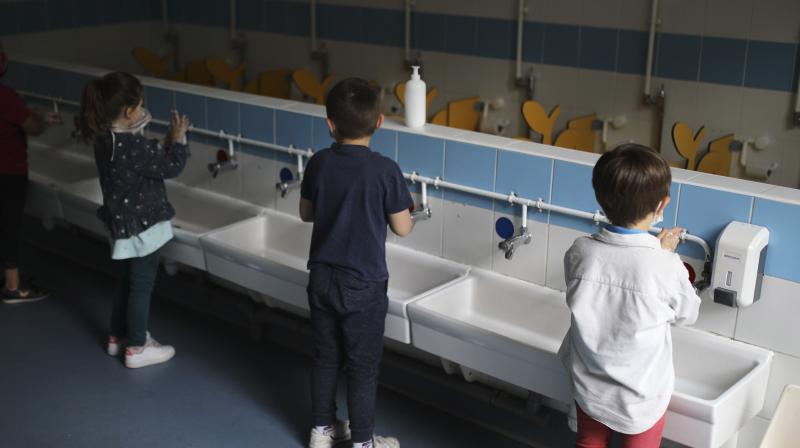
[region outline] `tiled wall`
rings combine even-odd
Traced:
[[[162,13],[161,0],[25,0],[23,1],[8,1],[0,2],[0,36],[30,33],[36,33],[57,30],[155,20],[161,19]]]
[[[800,58],[800,3],[793,0],[677,0],[660,3],[662,23],[656,44],[653,89],[664,83],[667,95],[666,120],[659,136],[658,114],[641,104],[650,2],[646,0],[530,0],[524,31],[525,40],[523,56],[526,68],[533,67],[537,81],[535,99],[549,109],[558,104],[563,108],[555,130],[564,129],[567,119],[595,112],[603,118],[626,115],[628,126],[610,131],[609,144],[630,140],[663,147],[665,156],[678,162],[670,136],[671,124],[681,119],[695,130],[704,125],[709,133],[701,148],[705,149],[711,139],[733,132],[741,139],[769,136],[773,144],[765,151],[752,155],[751,160],[777,162],[781,165],[769,183],[794,187],[800,185],[800,131],[788,125]],[[526,131],[519,112],[525,93],[513,87],[517,0],[417,0],[412,19],[412,47],[422,55],[424,78],[441,92],[432,105],[432,112],[442,109],[450,100],[476,95],[489,99],[504,98],[507,107],[491,113],[494,118],[511,122],[505,135],[516,136]],[[336,76],[361,76],[389,86],[408,78],[403,66],[403,2],[392,0],[326,0],[318,6],[318,34],[329,50],[331,70]],[[278,67],[319,69],[309,56],[308,2],[303,1],[247,0],[238,2],[238,23],[248,41],[248,73],[251,78],[261,70]],[[229,53],[225,15],[188,15],[189,0],[170,1],[170,17],[178,22],[185,60]],[[224,0],[216,0],[210,11],[216,11]],[[734,175],[742,173],[737,163],[732,165]],[[391,93],[386,103],[395,104]]]
[[[665,224],[683,226],[713,244],[720,229],[732,219],[766,226],[771,232],[762,300],[749,308],[738,310],[704,301],[697,327],[776,351],[766,406],[760,416],[746,429],[746,437],[756,438],[765,427],[784,384],[800,381],[800,332],[794,318],[800,311],[800,265],[796,258],[800,245],[796,222],[800,222],[800,191],[675,169],[671,204],[665,215]],[[597,156],[514,140],[433,126],[416,133],[398,124],[389,123],[373,137],[375,149],[398,162],[402,169],[505,194],[515,191],[524,196],[592,212],[598,209],[590,185],[591,168]],[[564,289],[562,257],[575,238],[597,230],[594,224],[552,213],[529,210],[529,224],[534,242],[518,249],[512,260],[506,260],[496,246],[500,239],[494,231],[495,220],[505,216],[520,226],[519,207],[462,194],[430,188],[433,219],[419,223],[410,237],[395,240],[415,249],[560,289]],[[331,141],[323,126],[323,109],[318,106],[146,79],[146,103],[156,117],[162,117],[172,105],[189,115],[195,125],[234,132],[253,139],[304,148],[325,148]],[[195,140],[192,159],[180,180],[189,185],[208,189],[289,213],[297,214],[297,189],[284,199],[277,196],[274,186],[279,170],[296,166],[293,158],[258,147],[242,147],[239,154],[240,168],[212,179],[205,168],[220,142],[204,138]],[[6,80],[12,87],[76,99],[76,88],[94,71],[18,62],[16,75]],[[687,244],[680,249],[686,260],[698,265],[696,248]]]

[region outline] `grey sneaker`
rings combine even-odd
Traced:
[[[151,338],[148,332],[147,341],[143,347],[136,347],[128,346],[125,353],[125,365],[129,368],[139,368],[166,362],[173,358],[175,354],[175,350],[172,346],[162,345],[152,338]]]
[[[373,441],[373,448],[400,448],[399,440],[393,437],[374,436]]]
[[[332,448],[337,444],[351,439],[351,433],[349,427],[349,421],[337,421],[337,423],[325,431],[318,431],[317,428],[312,428],[310,436],[309,448]]]

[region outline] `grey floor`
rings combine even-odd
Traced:
[[[257,342],[244,329],[191,307],[193,290],[186,289],[181,304],[158,297],[153,303],[150,328],[156,338],[176,346],[178,356],[167,364],[134,371],[126,369],[119,360],[108,356],[103,351],[109,300],[115,285],[113,277],[85,266],[93,263],[89,254],[83,254],[82,243],[72,242],[71,255],[79,254],[80,263],[27,244],[25,250],[24,267],[55,292],[49,299],[32,305],[0,305],[0,447],[300,447],[305,443],[309,416],[308,373],[311,359],[301,353],[264,340]],[[379,394],[377,432],[399,437],[403,447],[528,447],[383,387]],[[565,440],[562,446],[571,446],[572,440]]]

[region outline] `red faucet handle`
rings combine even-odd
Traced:
[[[229,160],[229,156],[226,150],[221,149],[219,150],[218,150],[216,154],[216,158],[218,162],[225,162]]]
[[[683,263],[687,271],[689,280],[691,284],[694,284],[696,279],[696,274],[695,270],[689,263],[685,262]]]
[[[413,213],[416,207],[415,208],[415,204],[412,204],[408,209],[409,213]]]

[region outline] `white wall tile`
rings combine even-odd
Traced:
[[[697,117],[705,126],[722,129],[734,133],[739,129],[741,123],[743,94],[744,89],[737,87],[706,83],[699,83],[697,91],[698,95],[696,104],[697,110]]]
[[[443,200],[443,253],[444,257],[459,262],[491,270],[492,256],[492,236],[494,224],[492,211]]]
[[[587,233],[559,226],[549,225],[547,259],[546,286],[554,289],[565,290],[566,286],[564,275],[563,260],[566,252],[577,238],[588,235]]]
[[[658,31],[669,33],[687,34],[696,35],[702,35],[704,29],[706,12],[708,0],[670,0],[670,1],[659,2],[661,23]]]
[[[772,363],[769,381],[766,393],[764,407],[759,416],[770,420],[774,414],[777,405],[784,388],[789,384],[800,384],[800,358],[797,358],[779,353],[775,353]]]
[[[579,116],[591,114],[596,114],[600,117],[612,116],[615,96],[616,78],[616,74],[612,72],[601,71],[585,69],[580,69],[578,73],[576,85],[576,92],[575,103],[576,111]]]
[[[618,28],[620,23],[621,8],[622,0],[582,0],[581,20],[579,24],[587,26],[613,28]]]
[[[268,208],[274,208],[278,194],[275,185],[277,181],[275,165],[275,161],[265,158],[249,154],[239,153],[238,158],[242,181],[242,191],[241,198],[246,201]]]
[[[800,313],[800,284],[772,277],[765,276],[762,285],[762,298],[749,307],[740,310],[736,331],[736,339],[791,355],[800,357],[800,328],[797,324],[797,317]]]
[[[429,206],[433,214],[430,219],[416,223],[410,235],[396,239],[397,243],[416,250],[438,256],[442,256],[442,240],[444,217],[444,212],[443,201],[438,197],[433,197],[429,194]],[[412,194],[415,204],[420,205],[420,200],[419,194]]]
[[[623,29],[636,30],[648,30],[650,23],[650,8],[651,2],[649,1],[635,0],[621,0],[621,9],[619,26]]]
[[[581,11],[581,0],[561,0],[557,1],[547,0],[533,0],[528,3],[533,5],[533,18],[527,19],[549,23],[575,24],[580,17]]]
[[[702,300],[700,307],[697,321],[693,326],[696,328],[707,331],[730,338],[734,336],[736,325],[738,309],[715,303],[712,296],[707,291],[700,295]]]
[[[752,27],[750,38],[754,40],[761,40],[791,43],[797,43],[800,32],[798,28],[798,17],[800,17],[800,2],[793,0],[754,0]]]
[[[708,0],[708,10],[705,22],[705,30],[704,35],[708,36],[743,39],[748,39],[750,36],[750,29],[752,20],[754,3],[757,5],[761,1],[747,0]]]
[[[496,232],[492,232],[493,237],[492,244],[492,266],[494,271],[503,274],[541,285],[546,283],[546,273],[548,228],[548,224],[528,219],[528,230],[532,236],[531,244],[518,246],[511,260],[505,259],[505,253],[498,248],[498,244],[502,241]],[[511,215],[500,213],[495,213],[494,220],[504,217],[511,220],[518,232],[521,224],[521,217],[517,215]]]

